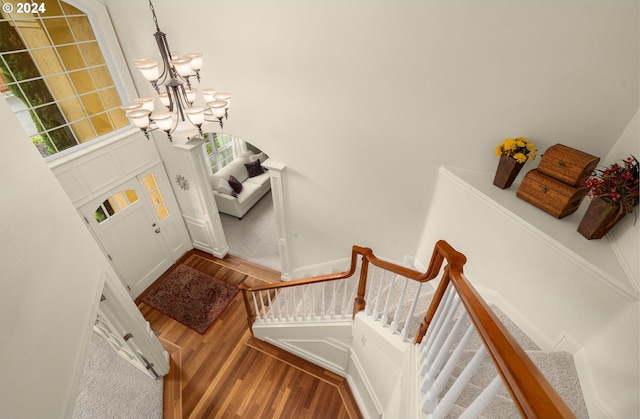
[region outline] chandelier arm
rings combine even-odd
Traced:
[[[174,78],[177,74],[170,62],[170,51],[167,39],[165,33],[159,31],[154,34],[159,51],[163,64],[162,72],[158,81],[158,84],[164,84],[166,80],[170,78]]]
[[[180,120],[185,122],[185,116],[184,111],[191,107],[186,94],[184,87],[184,85],[176,81],[176,84],[169,83],[169,85],[172,89],[175,97],[176,111]]]

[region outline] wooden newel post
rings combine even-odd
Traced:
[[[252,311],[250,302],[247,293],[250,292],[245,289],[241,289],[242,291],[243,298],[245,307],[247,314],[247,319],[249,328],[253,335],[252,326],[254,321],[256,317],[256,314]],[[241,286],[242,288],[242,283]]]
[[[362,259],[362,263],[359,281],[357,295],[354,301],[354,306],[352,319],[354,319],[357,313],[365,308],[366,304],[364,297],[366,289],[366,284],[368,272],[368,259],[363,255]]]

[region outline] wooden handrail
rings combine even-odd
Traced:
[[[325,275],[275,283],[253,286],[243,283],[239,285],[239,288],[244,291],[259,291],[277,289],[309,284],[329,281],[339,279],[349,278],[354,274],[356,269],[358,252],[355,250],[357,246],[353,247],[351,261],[349,270],[344,272]]]
[[[350,277],[355,273],[358,255],[363,256],[357,295],[354,301],[354,317],[357,312],[365,308],[365,295],[368,265],[370,264],[418,282],[425,282],[435,279],[446,259],[447,264],[444,268],[442,278],[418,332],[415,342],[420,342],[432,320],[449,283],[453,284],[477,331],[503,380],[505,386],[522,416],[526,418],[574,418],[576,417],[551,385],[464,276],[463,267],[466,262],[466,257],[457,251],[446,242],[441,240],[436,243],[427,271],[423,273],[377,258],[370,248],[353,246],[350,269],[345,272],[273,284],[256,286],[241,285],[248,314],[252,312],[247,295],[248,292],[270,290],[346,278]],[[249,314],[250,327],[256,315]]]
[[[447,259],[448,264],[445,268],[442,278],[414,342],[419,343],[427,330],[444,295],[449,283],[453,284],[468,314],[503,380],[505,386],[522,416],[526,418],[576,418],[573,413],[505,327],[492,310],[471,285],[464,275],[462,267],[466,258],[447,245],[436,246],[430,263],[429,272],[434,264],[438,266],[442,264],[441,256]],[[455,264],[449,256],[453,256],[458,259]]]
[[[462,272],[451,270],[450,275],[453,284],[469,314],[496,367],[521,414],[526,418],[575,418],[574,414],[508,331],[487,304],[470,284]]]
[[[461,273],[466,262],[466,257],[454,249],[445,240],[441,240],[436,243],[427,271],[423,273],[392,263],[379,259],[375,256],[370,248],[362,248],[354,245],[354,250],[363,255],[363,263],[357,296],[354,302],[353,318],[360,311],[364,309],[366,303],[364,299],[366,284],[368,263],[412,280],[419,282],[425,282],[435,279],[439,272],[445,259],[447,260],[449,266],[455,266]],[[423,336],[429,323],[423,323],[420,327],[421,335],[419,332],[418,336]]]
[[[247,314],[247,319],[249,327],[252,330],[253,323],[256,318],[256,314],[252,309],[248,294],[251,292],[267,291],[291,287],[349,278],[356,272],[358,253],[356,250],[357,245],[353,247],[349,270],[344,272],[294,280],[277,283],[252,286],[245,283],[240,284],[239,287],[241,289],[244,303]]]

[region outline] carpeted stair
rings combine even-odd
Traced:
[[[490,304],[491,308],[510,333],[557,392],[576,416],[578,418],[589,418],[579,381],[572,355],[562,351],[543,351],[507,316],[495,305]],[[464,411],[497,374],[495,366],[487,356],[473,376],[449,413],[446,417],[451,419],[456,418]],[[481,417],[488,419],[502,419],[519,417],[519,413],[505,388],[496,396],[483,412]],[[471,359],[481,344],[480,335],[474,334],[466,350],[463,354],[441,396],[443,396]],[[459,337],[453,342],[457,343],[464,332],[460,332]],[[461,329],[466,330],[466,325]]]
[[[557,351],[543,351],[506,315],[494,305],[489,306],[578,418],[589,418],[573,359],[569,353]],[[302,287],[295,287],[284,293],[280,292],[278,296],[280,307],[285,307],[298,318],[319,319],[319,313],[324,313],[324,318],[328,320],[339,318],[342,310],[343,294],[346,287],[349,314],[346,318],[351,319],[350,310],[355,296],[359,278],[359,270],[350,278],[337,281],[335,285],[336,297],[332,298],[334,285],[330,282],[325,283],[324,288],[319,284]],[[367,302],[367,312],[382,321],[385,304],[395,308],[387,313],[386,325],[391,326],[396,315],[396,308],[404,287],[404,282],[397,282],[392,289],[389,274],[385,277],[386,281],[380,290],[379,285],[383,274],[379,269],[371,272],[367,291],[370,296]],[[496,375],[495,367],[488,357],[484,361],[454,405],[447,418],[457,418]],[[503,390],[482,413],[481,417],[487,419],[519,418],[519,414],[507,391]],[[431,284],[423,284],[420,288],[420,293],[413,316],[409,321],[407,338],[412,341],[418,330],[435,292]],[[404,290],[405,294],[402,305],[398,311],[399,322],[396,333],[401,333],[419,284],[410,280]],[[442,397],[481,344],[481,338],[475,333],[441,396]],[[468,319],[454,342],[458,342],[467,327],[469,320]],[[316,302],[315,307],[308,303],[312,300]],[[324,293],[324,306],[321,304]],[[372,283],[374,289],[368,290]],[[301,302],[304,294],[305,304]]]

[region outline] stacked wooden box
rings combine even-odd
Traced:
[[[542,156],[538,168],[530,171],[526,174],[516,194],[520,198],[532,204],[557,218],[562,218],[576,211],[588,192],[584,182],[591,174],[596,167],[600,159],[594,156],[561,144],[556,144],[548,149]]]

